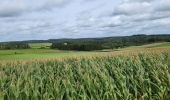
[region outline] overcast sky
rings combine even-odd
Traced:
[[[98,37],[117,36],[121,35],[144,34],[170,34],[170,0],[0,0],[0,41],[6,41],[38,39],[44,39],[67,38],[75,38],[94,37]]]

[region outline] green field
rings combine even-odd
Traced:
[[[71,58],[63,60],[55,60],[41,61],[27,62],[0,63],[0,99],[3,100],[169,100],[170,96],[170,57],[168,53],[148,54],[141,54],[136,55],[126,56],[108,56],[104,57],[82,58]]]
[[[5,60],[20,59],[24,59],[29,58],[27,59],[34,58],[42,58],[53,57],[57,57],[72,56],[79,56],[87,54],[97,53],[96,52],[92,52],[78,51],[63,51],[48,49],[23,49],[21,50],[0,50],[0,60]]]
[[[169,43],[160,43],[156,44],[153,44],[141,46],[136,46],[120,49],[115,50],[93,51],[89,52],[81,51],[64,51],[48,49],[42,49],[34,48],[30,49],[14,50],[0,50],[0,100],[169,100],[170,96],[170,48],[167,44]],[[64,59],[57,59],[61,57],[64,57]],[[152,46],[152,49],[147,47]]]
[[[29,46],[34,49],[49,49],[52,44],[53,43],[29,43]]]
[[[99,53],[97,54],[101,54],[103,52],[91,51],[92,52],[86,51],[88,52],[82,51],[65,51],[50,49],[47,48],[43,49],[39,49],[43,44],[44,48],[45,46],[49,46],[51,44],[49,43],[31,43],[33,44],[29,44],[31,45],[31,49],[12,50],[0,50],[0,60],[8,60],[23,59],[40,58],[57,57],[74,56],[89,55]],[[128,47],[133,49],[131,50],[130,51],[132,51],[139,48],[140,48],[142,52],[146,47],[146,50],[149,46],[149,48],[166,47],[170,46],[170,43],[166,43],[168,42],[164,43],[152,44],[149,45],[139,46]],[[127,49],[125,48],[126,49],[114,50],[107,50],[110,54],[115,52],[117,53],[126,52],[128,53],[129,51],[124,51]],[[116,52],[117,50],[119,52]]]
[[[51,47],[52,43],[29,43],[29,47],[30,45],[31,49],[10,50],[0,50],[0,60],[8,60],[23,59],[39,58],[55,57],[73,56],[76,56],[88,54],[94,53],[96,52],[87,52],[83,51],[85,52],[81,51],[82,52],[78,51],[62,51],[58,50],[50,49],[50,45]]]
[[[157,45],[153,46],[150,47],[166,47],[170,46],[170,42],[164,42],[166,43],[161,43]]]
[[[159,42],[161,43],[156,43],[144,45],[141,47],[150,48],[155,48],[166,47],[170,47],[170,42],[161,42],[163,43]]]

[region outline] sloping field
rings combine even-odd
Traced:
[[[88,52],[78,51],[64,51],[49,49],[32,49],[14,50],[0,50],[0,60],[14,60],[23,59],[28,60],[33,59],[54,59],[60,57],[72,57],[89,56],[97,56],[114,55],[122,55],[133,54],[137,54],[141,52],[145,52],[143,53],[150,52],[170,52],[170,47],[169,45],[170,43],[154,43],[156,44],[152,44],[141,46],[136,46],[120,49],[111,50],[101,51],[92,51]]]
[[[29,43],[29,46],[34,49],[49,49],[52,44],[53,43]]]
[[[170,47],[170,42],[166,42],[164,43],[160,43],[156,45],[152,46],[149,47]]]
[[[6,100],[31,100],[80,100],[128,100],[169,100],[170,96],[170,58],[169,54],[164,52],[165,53],[155,53],[145,54],[141,53],[137,55],[125,56],[104,56],[89,58],[72,58],[60,60],[55,59],[47,61],[21,62],[15,61],[17,62],[4,63],[0,63],[0,98]]]
[[[8,60],[0,60],[0,100],[39,100],[93,100],[159,100],[169,100],[170,96],[170,47],[166,46],[149,48],[144,46],[135,46],[137,47],[132,47],[121,49],[102,51],[85,52],[67,51],[62,51],[54,50],[48,51],[48,49],[43,50],[39,49],[22,50],[8,51],[1,51],[0,57],[6,57],[9,53]],[[18,58],[11,58],[18,56]],[[14,56],[14,52],[17,52]],[[18,53],[24,53],[22,54],[16,54]],[[22,55],[26,57],[22,57]]]
[[[48,49],[24,49],[22,50],[0,50],[0,60],[12,60],[23,59],[27,60],[28,59],[44,59],[52,57],[63,57],[74,56],[78,56],[83,55],[97,53],[95,52],[87,52],[71,51],[63,51]]]

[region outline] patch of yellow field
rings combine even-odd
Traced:
[[[136,55],[140,53],[156,53],[158,54],[162,52],[165,52],[170,54],[170,47],[166,47],[152,48],[146,48],[146,46],[135,46],[137,47],[132,47],[120,49],[113,50],[109,50],[106,52],[102,52],[100,51],[92,53],[87,54],[75,55],[77,54],[73,55],[72,55],[57,57],[58,56],[43,58],[24,59],[8,60],[1,60],[0,64],[1,63],[16,62],[35,62],[42,61],[57,60],[61,60],[71,58],[83,58],[81,57],[89,58],[101,56],[114,56],[123,55],[127,56],[132,55]]]

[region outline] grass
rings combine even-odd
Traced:
[[[104,56],[89,58],[71,58],[63,60],[53,60],[49,59],[48,61],[20,62],[0,63],[0,99],[9,100],[46,100],[109,100],[169,100],[170,96],[170,57],[169,53],[139,53],[138,55],[126,56]]]
[[[11,60],[20,59],[24,59],[39,58],[55,57],[74,56],[78,56],[88,54],[92,54],[97,52],[87,52],[83,51],[85,52],[75,51],[63,51],[48,49],[23,49],[21,50],[0,50],[0,60]]]
[[[164,42],[162,43],[158,43],[151,45],[146,46],[150,48],[159,47],[170,47],[170,42]]]
[[[49,49],[52,44],[53,43],[29,43],[29,46],[34,49],[39,49],[41,48],[45,49]]]
[[[155,46],[157,47],[161,47],[170,46],[170,43],[168,41],[167,43],[163,43],[159,45]]]
[[[170,48],[166,45],[162,47],[156,47],[148,48],[145,46],[137,47],[133,47],[116,50],[110,50],[106,52],[95,51],[91,52],[65,51],[54,50],[48,49],[36,49],[14,50],[0,50],[0,100],[169,100],[170,96]],[[55,59],[60,57],[64,57],[64,59]]]
[[[29,54],[34,53],[32,54],[39,53],[49,53],[60,52],[58,50],[46,49],[19,49],[17,50],[0,50],[0,55],[8,55],[21,54]]]
[[[10,55],[0,56],[0,60],[12,60],[21,59],[25,59],[26,60],[31,58],[34,59],[38,59],[39,57],[39,59],[56,57],[64,57],[75,56],[79,56],[87,54],[93,54],[90,52],[59,52],[57,53],[43,53],[29,54],[22,54]]]
[[[121,49],[113,50],[108,50],[104,52],[98,51],[85,52],[81,51],[64,51],[49,49],[30,49],[14,50],[0,50],[0,60],[10,60],[23,59],[27,60],[28,59],[39,59],[44,58],[42,59],[50,58],[65,57],[78,56],[76,57],[82,56],[101,55],[116,55],[121,54],[125,55],[127,52],[127,54],[132,53],[147,52],[157,52],[161,51],[162,52],[166,51],[170,51],[170,46],[168,46],[169,43],[155,43],[157,44],[153,44],[141,46],[135,46]],[[164,46],[159,46],[157,45],[162,45]]]

